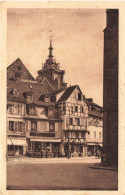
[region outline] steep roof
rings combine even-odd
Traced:
[[[94,106],[98,108],[102,109],[102,107],[95,103],[94,103],[92,98],[86,98],[89,104],[90,105]]]
[[[50,92],[48,93],[51,93],[55,90],[53,86],[51,84],[45,76],[41,83],[45,85],[46,86],[48,91]]]
[[[29,91],[33,93],[33,102],[31,102],[37,105],[46,106],[47,106],[55,104],[53,103],[46,103],[42,101],[39,100],[40,96],[44,94],[48,94],[49,93],[45,85],[43,84],[26,80],[27,81],[23,80],[21,80],[16,82],[12,81],[9,81],[7,87],[7,100],[10,101],[26,103],[28,101],[25,98],[24,94]],[[12,92],[13,89],[17,89],[18,93],[18,94],[17,98],[16,95],[13,95]]]
[[[18,57],[11,65],[7,67],[7,79],[11,79],[16,80],[16,74],[19,74],[20,75],[20,79],[32,80],[33,81],[35,80],[28,70],[23,63]]]
[[[78,85],[76,85],[66,88],[65,92],[63,94],[58,101],[59,102],[63,102],[67,100],[70,96],[74,90]]]

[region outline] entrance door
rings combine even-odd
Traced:
[[[19,154],[23,154],[23,146],[19,146]]]

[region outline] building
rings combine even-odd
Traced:
[[[103,90],[103,101],[104,113],[103,117],[104,117],[103,138],[103,149],[104,157],[102,158],[102,162],[106,164],[113,165],[117,166],[118,164],[118,21],[119,13],[117,9],[109,9],[106,11],[107,15],[107,25],[105,29],[104,30],[104,68],[103,85],[104,83]]]
[[[102,128],[103,130],[103,112],[102,107],[94,103],[92,98],[87,98],[88,104],[89,102],[88,119],[88,130],[89,132],[87,138],[87,147],[88,155],[92,155],[96,156],[98,153],[99,151],[101,154],[102,150],[103,136]]]
[[[55,107],[55,103],[51,102],[50,93],[50,85],[47,89],[47,86],[43,83],[37,83],[21,61],[22,60],[18,59],[8,67],[7,74],[8,74],[7,85],[7,136],[8,154],[11,155],[26,154],[30,156],[53,156],[58,154],[60,150],[61,140],[62,135],[61,134],[61,129],[62,121],[59,114],[57,109]]]
[[[85,96],[80,89],[78,85],[73,85],[75,86],[71,86],[63,90],[53,92],[55,93],[52,93],[56,95],[56,103],[60,110],[61,117],[63,122],[62,121],[63,145],[63,149],[66,156],[70,155],[70,156],[74,157],[81,156],[86,156],[87,154],[87,141],[86,137],[88,133],[87,127],[88,128],[87,122],[88,116],[88,103],[85,97]],[[67,153],[70,152],[69,154]]]
[[[59,64],[55,60],[52,53],[52,40],[50,40],[49,55],[41,70],[39,70],[36,80],[33,77],[19,58],[7,68],[7,135],[8,155],[17,155],[22,154],[34,157],[55,157],[64,156],[69,157],[87,156],[87,154],[95,155],[96,152],[102,144],[102,107],[87,99],[78,85],[71,86],[67,87],[67,85],[64,81],[64,77],[65,71],[60,69]]]
[[[56,61],[53,56],[52,51],[53,50],[52,43],[52,39],[50,39],[49,55],[46,61],[43,65],[42,69],[38,71],[38,75],[36,79],[39,82],[45,81],[43,80],[45,79],[52,85],[54,90],[61,89],[67,88],[65,87],[68,86],[64,82],[63,75],[64,77],[65,72],[64,70],[60,70],[60,64],[58,63],[56,63]]]

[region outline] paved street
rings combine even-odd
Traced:
[[[9,190],[15,189],[36,190],[117,190],[117,184],[118,178],[117,171],[97,169],[92,169],[88,167],[94,163],[99,163],[100,159],[91,158],[91,157],[87,158],[57,159],[35,159],[26,157],[24,158],[19,158],[9,159],[7,163],[7,185]]]

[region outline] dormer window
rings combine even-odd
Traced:
[[[12,91],[13,95],[15,95],[17,98],[18,96],[18,90],[17,89],[13,89],[13,93]]]
[[[27,101],[31,101],[29,102],[33,101],[33,94],[30,92],[29,91],[26,95],[26,96]]]
[[[44,100],[44,102],[50,102],[50,96],[49,95],[45,95]]]

